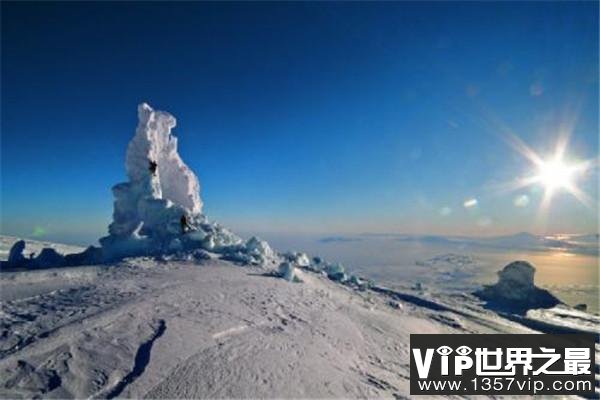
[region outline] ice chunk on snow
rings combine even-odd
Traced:
[[[295,277],[295,268],[291,263],[287,262],[282,262],[279,266],[278,272],[279,276],[286,280],[291,282],[294,281]]]
[[[251,264],[265,266],[270,263],[274,263],[278,261],[279,257],[271,248],[267,242],[256,237],[252,237],[245,242],[235,245],[231,245],[224,249],[225,257],[230,260]]]
[[[227,229],[216,223],[202,223],[198,231],[189,233],[188,237],[192,239],[202,238],[202,247],[207,250],[210,251],[222,252],[224,249],[238,246],[242,243],[242,239]]]
[[[310,267],[311,263],[310,259],[306,253],[296,252],[289,252],[284,254],[285,259],[289,260],[288,261],[296,266],[301,267]]]
[[[296,253],[295,262],[296,265],[300,267],[306,267],[310,266],[310,261],[308,256],[304,253]]]
[[[275,256],[275,252],[271,248],[267,242],[258,238],[254,236],[246,241],[245,248],[247,253],[259,259],[261,263],[273,259]]]
[[[359,277],[355,275],[351,275],[349,279],[349,283],[356,286],[360,287],[360,286],[364,285],[364,284],[363,280]]]
[[[345,269],[343,265],[339,263],[334,263],[336,264],[329,264],[325,267],[325,271],[331,280],[343,282],[347,280],[347,276],[345,272]]]

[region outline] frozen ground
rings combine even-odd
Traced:
[[[260,268],[242,267],[216,259],[197,262],[160,262],[138,257],[115,265],[56,269],[1,274],[0,379],[0,398],[110,398],[114,397],[181,398],[301,397],[306,398],[409,397],[409,334],[416,333],[532,332],[529,328],[482,309],[468,294],[461,297],[426,296],[418,291],[394,294],[382,290],[361,292],[333,282],[323,276],[305,271],[300,272],[301,284],[267,276]]]

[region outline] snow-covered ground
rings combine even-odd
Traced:
[[[27,272],[5,272],[0,275],[1,308],[0,345],[0,398],[85,398],[89,397],[214,398],[268,397],[272,398],[375,397],[409,398],[409,334],[414,333],[486,333],[533,332],[530,328],[481,308],[473,297],[424,294],[417,290],[395,293],[380,289],[360,291],[332,281],[320,274],[299,270],[300,284],[269,276],[259,267],[243,267],[214,258],[200,262],[161,262],[148,258],[133,258],[111,265],[39,270]]]
[[[600,332],[599,317],[562,305],[549,310],[514,313],[488,311],[472,293],[481,262],[461,251],[469,247],[462,241],[457,252],[428,254],[420,246],[408,266],[398,264],[400,252],[385,252],[377,242],[361,250],[356,241],[337,236],[322,243],[348,247],[338,254],[356,264],[351,276],[337,261],[346,261],[318,252],[336,263],[294,252],[280,254],[255,236],[245,240],[203,215],[197,177],[178,156],[176,139],[171,133],[176,118],[142,103],[138,108],[139,124],[125,157],[128,181],[114,185],[115,207],[108,235],[100,239],[101,247],[88,249],[27,240],[14,247],[0,274],[0,398],[331,398],[409,397],[409,338],[411,333],[475,333]],[[565,247],[565,238],[543,239],[522,236],[517,239],[531,246]],[[528,270],[521,293],[535,292],[532,267],[519,263],[515,275]],[[5,260],[16,238],[0,237],[0,257]],[[447,240],[428,236],[420,241],[447,244]],[[376,282],[367,286],[357,273],[362,273]],[[514,246],[513,238],[503,238],[499,246]],[[594,274],[584,268],[576,283]],[[597,237],[581,237],[578,242],[592,243]],[[396,243],[416,242],[403,237],[394,237]],[[387,256],[383,268],[371,264]]]

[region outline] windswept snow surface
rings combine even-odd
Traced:
[[[406,300],[401,307],[392,307],[387,295],[373,291],[359,291],[332,281],[321,274],[300,270],[295,272],[302,282],[292,282],[266,275],[263,269],[252,267],[241,268],[230,263],[212,258],[199,262],[160,262],[144,258],[126,260],[117,265],[54,269],[1,274],[0,398],[60,398],[115,397],[186,398],[295,397],[409,397],[409,334],[421,333],[531,332],[526,328],[481,309],[454,311],[452,307],[437,309]]]

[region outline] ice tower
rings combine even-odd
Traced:
[[[129,143],[126,156],[126,170],[129,180],[115,185],[112,190],[115,197],[113,219],[109,227],[109,235],[100,240],[103,247],[117,253],[130,252],[132,246],[142,251],[150,247],[161,250],[170,245],[171,239],[181,233],[181,219],[184,215],[190,226],[195,226],[202,221],[202,201],[200,197],[200,184],[195,174],[183,161],[177,152],[177,138],[170,132],[176,125],[176,119],[167,112],[153,110],[147,103],[138,105],[138,123],[135,135]],[[156,169],[152,170],[151,163],[155,163]]]

